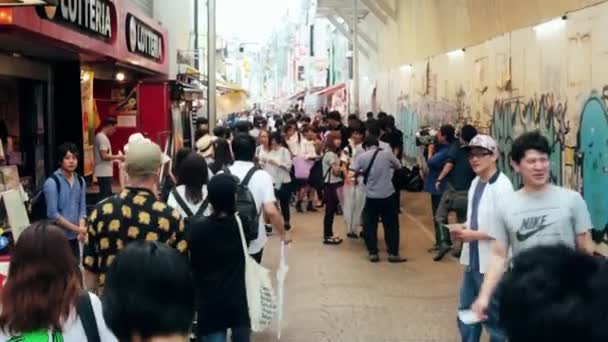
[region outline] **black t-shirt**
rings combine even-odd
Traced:
[[[452,144],[448,152],[447,162],[452,163],[454,166],[447,178],[449,184],[456,190],[460,191],[469,190],[472,182],[476,175],[475,174],[470,165],[468,158],[468,151],[466,150],[466,146],[462,146],[459,144]]]
[[[233,216],[227,217],[211,216],[193,219],[188,225],[188,241],[191,245],[190,256],[197,294],[198,330],[200,336],[234,327],[249,327],[249,321],[245,282],[245,265],[243,251],[237,223]],[[248,242],[254,238],[249,231],[245,231],[245,235]],[[243,227],[248,227],[245,221]]]

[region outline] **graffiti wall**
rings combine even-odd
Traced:
[[[560,18],[547,24],[514,31],[475,46],[434,57],[384,73],[375,79],[378,85],[377,96],[380,108],[394,110],[397,123],[404,134],[404,151],[407,158],[417,158],[421,150],[416,145],[416,131],[425,126],[437,127],[447,122],[457,127],[467,123],[474,124],[480,131],[496,137],[501,149],[500,167],[518,188],[522,183],[508,161],[512,142],[519,135],[530,130],[539,130],[549,139],[551,146],[551,182],[581,191],[590,210],[595,230],[608,229],[608,60],[608,40],[604,38],[608,27],[608,2],[568,14],[567,21]]]

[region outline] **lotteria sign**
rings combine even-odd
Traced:
[[[98,38],[108,40],[112,37],[112,16],[115,12],[111,10],[110,3],[108,0],[59,0],[57,6],[46,6],[37,8],[38,15],[43,18],[69,26]]]
[[[138,54],[153,60],[162,61],[163,49],[162,34],[149,26],[131,14],[128,14],[126,24],[127,29],[126,31],[127,37],[126,37],[128,49],[131,53]]]

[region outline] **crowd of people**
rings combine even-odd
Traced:
[[[207,120],[199,120],[193,149],[181,148],[171,160],[156,144],[137,133],[130,137],[123,153],[113,154],[109,138],[115,131],[116,120],[106,119],[95,143],[96,174],[102,197],[87,216],[84,179],[76,173],[79,149],[71,142],[59,146],[59,169],[45,182],[43,194],[47,216],[26,229],[16,244],[6,285],[0,294],[0,340],[13,342],[44,341],[185,341],[192,331],[200,341],[226,341],[230,330],[231,341],[244,342],[252,339],[245,276],[245,258],[250,256],[261,264],[268,236],[276,232],[285,245],[291,242],[290,232],[302,228],[292,224],[291,208],[305,216],[323,209],[323,226],[318,232],[321,242],[331,248],[344,242],[333,226],[337,216],[344,218],[347,239],[363,239],[370,263],[382,261],[378,247],[378,224],[383,223],[388,263],[406,263],[400,251],[400,226],[403,134],[396,128],[393,115],[368,113],[366,122],[351,114],[345,121],[339,112],[318,112],[310,116],[298,111],[283,115],[239,114],[210,131]],[[510,152],[513,166],[522,179],[523,187],[517,191],[497,166],[498,146],[493,137],[478,133],[474,126],[441,126],[431,144],[424,144],[425,166],[421,168],[425,191],[430,194],[435,233],[434,260],[439,262],[452,250],[465,267],[460,295],[459,313],[470,310],[479,319],[474,322],[457,321],[463,342],[478,342],[484,325],[492,341],[604,341],[608,333],[593,321],[603,320],[606,312],[594,299],[603,297],[606,265],[594,257],[589,231],[592,227],[585,203],[579,193],[549,184],[551,145],[539,132],[528,132],[515,139]],[[112,163],[120,162],[122,190],[112,195]],[[454,211],[456,223],[448,224],[450,213]]]

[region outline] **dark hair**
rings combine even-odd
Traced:
[[[449,124],[445,125],[442,125],[440,128],[440,132],[446,139],[448,143],[452,143],[455,139],[455,130],[454,126],[453,126]]]
[[[178,180],[180,185],[185,185],[186,189],[186,199],[195,204],[201,202],[203,199],[202,186],[208,182],[208,168],[205,159],[197,153],[191,152],[182,162],[178,170]]]
[[[209,124],[209,120],[207,118],[201,117],[203,118],[198,118],[197,121],[197,125],[207,125]]]
[[[366,116],[367,116],[368,119],[370,119],[374,117],[374,116],[373,112],[367,112]]]
[[[289,149],[284,138],[282,133],[278,131],[274,132],[269,134],[269,142],[271,145],[272,141],[274,141],[279,145],[281,146]]]
[[[256,146],[255,139],[248,134],[242,133],[237,133],[232,141],[232,148],[234,155],[234,159],[238,161],[253,161],[254,159]]]
[[[103,122],[103,127],[106,127],[113,126],[117,125],[117,119],[114,117],[106,117]]]
[[[179,170],[179,167],[183,161],[192,151],[193,150],[187,147],[182,147],[184,148],[179,149],[176,154],[174,158],[174,161],[173,168],[177,174],[177,170]]]
[[[233,176],[222,173],[213,177],[209,183],[208,188],[209,195],[208,196],[209,202],[212,206],[214,215],[224,214],[229,215],[233,215],[236,211],[236,195],[238,180]]]
[[[349,127],[349,128],[351,135],[356,133],[361,135],[364,136],[366,135],[366,130],[364,126],[365,125],[359,124],[361,125],[356,125]]]
[[[307,116],[303,116],[301,119],[301,122],[310,124],[312,120],[311,119],[311,118]]]
[[[380,136],[380,129],[379,125],[377,121],[373,121],[375,122],[370,122],[367,126],[367,130],[369,135],[373,135],[377,137]]]
[[[605,261],[577,252],[563,245],[532,248],[519,254],[514,260],[512,270],[505,275],[499,292],[500,312],[500,319],[509,340],[517,342],[556,341],[580,341],[599,342],[608,340],[608,328],[602,323],[608,312],[606,305],[608,298],[606,291],[608,285],[607,266]]]
[[[469,143],[478,133],[477,129],[474,126],[467,124],[462,127],[460,132],[460,136],[464,142]]]
[[[535,131],[527,132],[521,135],[514,140],[511,147],[511,159],[515,162],[519,164],[524,157],[528,150],[536,150],[542,153],[549,155],[551,154],[551,150],[550,145],[546,137],[545,137],[537,130]]]
[[[72,311],[76,307],[81,289],[80,282],[80,276],[76,269],[77,261],[73,254],[64,231],[57,227],[45,221],[39,221],[29,226],[21,235],[12,254],[8,278],[0,294],[0,329],[10,334],[14,334],[33,331],[41,329],[46,330],[50,328],[60,330]]]
[[[238,121],[234,126],[234,128],[235,134],[242,133],[250,133],[248,132],[252,129],[251,124],[249,121]]]
[[[152,337],[178,334],[185,335],[189,334],[194,316],[195,302],[195,296],[192,276],[186,260],[173,249],[162,243],[137,241],[131,243],[117,255],[107,274],[107,279],[102,300],[104,317],[108,326],[119,341],[130,341],[134,333],[138,334],[145,340]]]
[[[388,114],[386,112],[380,111],[378,114],[377,118],[380,120],[381,119],[387,116]]]
[[[214,173],[217,173],[225,167],[233,164],[233,160],[228,141],[220,138],[216,140],[213,144],[214,148],[214,161],[211,168]]]
[[[62,161],[66,157],[68,153],[72,153],[77,159],[80,153],[78,148],[74,143],[70,142],[65,142],[58,147],[58,152],[57,156],[58,160],[58,164],[61,165]]]
[[[330,120],[332,120],[340,122],[342,121],[342,118],[340,112],[336,111],[332,111],[327,115],[327,119]]]
[[[207,129],[202,129],[200,128],[196,130],[195,135],[194,141],[196,142],[204,136],[210,133],[209,132]]]
[[[327,134],[324,147],[325,151],[328,151],[336,152],[340,149],[340,145],[336,146],[334,142],[336,140],[341,139],[341,135],[340,132],[336,131],[331,131]]]
[[[216,126],[213,130],[213,135],[217,137],[224,137],[224,135],[227,129],[225,127],[221,126]]]
[[[368,135],[364,140],[363,142],[363,146],[364,148],[368,148],[372,146],[379,146],[379,140],[376,136],[372,135]]]
[[[350,121],[355,120],[359,120],[358,114],[349,114],[347,120]]]

